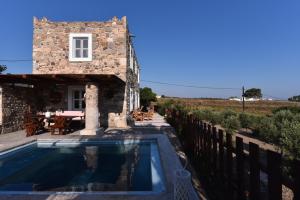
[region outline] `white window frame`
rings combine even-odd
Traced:
[[[129,100],[130,102],[129,109],[130,113],[134,108],[133,99],[134,98],[133,95],[133,90],[131,87],[129,92],[130,94],[129,93],[130,96]]]
[[[77,62],[86,61],[92,61],[92,34],[90,33],[70,33],[69,36],[69,61]],[[73,49],[76,47],[74,46],[73,45],[73,38],[75,38],[76,37],[87,37],[88,39],[88,57],[84,58],[79,58],[75,57]]]
[[[133,69],[134,66],[132,65],[134,65],[133,60],[134,53],[133,52],[133,48],[131,44],[130,45],[130,69],[134,70]]]
[[[84,90],[85,92],[85,86],[68,86],[68,110],[71,111],[76,111],[81,110],[79,111],[83,111],[86,109],[74,109],[73,106],[73,91],[76,90]]]

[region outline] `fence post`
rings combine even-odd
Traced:
[[[203,164],[201,159],[203,155],[203,123],[200,119],[199,124],[199,148],[198,152],[199,150],[198,159],[198,167],[204,166],[203,165]]]
[[[197,137],[198,137],[196,125],[197,125],[197,120],[195,116],[193,118],[193,158],[195,162],[197,155],[197,148],[198,150],[197,145]]]
[[[233,153],[232,146],[232,135],[228,133],[226,133],[226,165],[227,183],[228,188],[227,191],[227,199],[233,199],[232,175],[233,163],[233,158],[232,151]]]
[[[256,144],[250,142],[249,144],[249,148],[250,170],[250,200],[256,200],[260,199],[260,173],[259,150],[259,146]]]
[[[192,135],[193,129],[193,125],[192,121],[193,119],[193,115],[191,114],[189,115],[188,116],[187,127],[187,131],[186,135],[187,143],[186,142],[187,153],[190,157],[191,159],[193,156],[193,139]]]
[[[243,138],[239,137],[236,137],[236,161],[237,167],[236,165],[237,173],[237,195],[239,200],[242,200],[246,199],[245,192],[244,193],[245,187],[244,180],[245,182],[244,175],[244,149]]]
[[[211,143],[212,139],[211,135],[212,136],[211,132],[212,134],[212,128],[210,124],[208,124],[207,133],[207,152],[208,164],[211,165],[212,159],[211,153],[212,149]],[[208,167],[209,172],[211,172],[211,167]]]
[[[282,190],[281,177],[282,173],[281,168],[281,156],[279,153],[272,151],[268,150],[267,153],[267,162],[268,182],[268,191],[269,199],[272,200],[281,200],[282,198]]]
[[[293,189],[294,195],[294,200],[300,200],[300,160],[294,160],[293,170],[294,176],[294,191]]]
[[[213,162],[213,170],[215,175],[217,171],[217,137],[216,133],[217,135],[217,131],[216,127],[213,127],[212,131],[213,133],[212,132],[213,136],[212,134],[213,144],[213,160],[212,158]]]
[[[201,132],[200,121],[198,117],[197,120],[196,130],[197,134],[197,155],[199,159],[200,154],[201,144],[200,136]]]
[[[207,154],[207,125],[204,121],[203,126],[203,154],[206,158]]]
[[[218,137],[219,144],[219,166],[220,176],[223,180],[224,176],[224,151],[223,136],[223,130],[219,129],[219,134],[218,132],[219,136],[218,134],[219,138]]]
[[[199,165],[201,161],[200,157],[201,155],[200,153],[201,149],[201,145],[200,147],[201,143],[200,139],[201,133],[200,120],[197,118],[195,129],[197,130],[195,130],[196,134],[196,141],[197,141],[196,145],[197,143],[196,148],[196,167],[197,169],[201,166]]]

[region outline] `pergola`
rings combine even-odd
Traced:
[[[96,74],[7,74],[5,75],[0,75],[0,84],[25,84],[32,85],[33,87],[37,86],[53,84],[67,84],[65,85],[80,84],[85,85],[85,100],[86,104],[85,113],[85,129],[81,130],[80,133],[82,135],[94,135],[102,131],[100,127],[99,118],[99,107],[98,103],[99,85],[104,86],[113,83],[121,84],[122,85],[126,83],[118,77],[114,75]]]
[[[60,84],[84,84],[88,82],[96,82],[99,84],[107,84],[112,81],[115,82],[122,84],[122,83],[125,84],[125,82],[115,75],[95,74],[0,74],[0,84],[7,83],[17,83],[34,85],[37,84],[47,84],[51,83]]]

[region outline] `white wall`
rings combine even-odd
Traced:
[[[130,105],[129,109],[130,113],[134,108],[133,101],[134,96],[133,95],[133,90],[134,89],[130,88]]]

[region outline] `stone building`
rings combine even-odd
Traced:
[[[86,116],[85,129],[80,132],[83,134],[95,134],[101,127],[122,128],[127,127],[128,116],[131,111],[139,107],[139,77],[140,69],[133,46],[132,37],[129,31],[126,16],[119,19],[115,16],[112,20],[104,22],[52,22],[45,18],[41,19],[34,18],[33,49],[33,73],[20,75],[0,75],[0,132],[4,133],[18,130],[22,128],[24,114],[28,109],[36,111],[44,111],[48,109],[52,111],[61,110],[71,110],[84,111]]]

